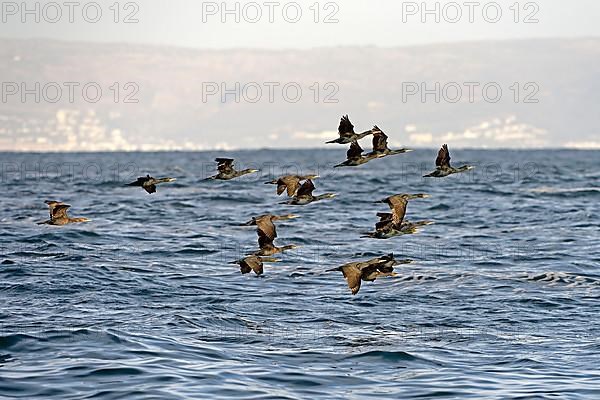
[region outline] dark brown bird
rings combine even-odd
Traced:
[[[440,178],[448,176],[453,174],[465,172],[474,168],[473,166],[466,165],[459,168],[455,168],[451,166],[450,162],[451,158],[449,152],[447,144],[444,144],[439,151],[436,160],[436,170],[424,176],[425,177],[431,177]]]
[[[67,204],[57,201],[45,201],[49,208],[50,219],[46,221],[38,223],[40,225],[45,224],[50,225],[61,226],[73,223],[78,223],[89,222],[92,220],[85,218],[73,218],[69,217],[67,211],[71,206]]]
[[[373,134],[373,139],[372,144],[373,148],[371,153],[368,154],[368,156],[376,156],[378,158],[410,152],[413,150],[407,149],[391,150],[388,146],[388,137],[378,126],[374,126],[372,130]]]
[[[409,199],[427,198],[431,196],[424,194],[400,194],[391,196],[375,203],[387,203],[392,210],[392,213],[378,213],[377,215],[381,220],[376,224],[374,232],[369,232],[365,234],[368,237],[379,239],[388,239],[395,236],[405,234],[416,233],[418,227],[431,224],[431,221],[420,221],[414,223],[404,220]]]
[[[242,274],[247,274],[253,271],[258,277],[264,273],[264,263],[275,263],[280,260],[270,257],[248,256],[244,258],[236,261],[231,262],[231,264],[236,264],[240,266],[240,270]]]
[[[355,295],[359,292],[361,285],[361,281],[366,281],[371,282],[380,277],[391,276],[395,276],[398,274],[394,272],[394,266],[401,264],[407,264],[412,262],[412,260],[407,260],[397,261],[392,253],[388,255],[380,257],[363,262],[355,262],[349,263],[331,270],[328,272],[338,271],[342,272],[353,295]]]
[[[368,155],[363,155],[363,150],[357,141],[353,141],[347,153],[347,159],[342,163],[333,167],[335,168],[346,167],[359,166],[382,156],[378,154],[369,153]]]
[[[277,237],[276,227],[273,221],[297,218],[293,215],[282,216],[264,215],[254,219],[245,225],[256,225],[258,238],[259,250],[253,254],[259,256],[270,256],[290,250],[298,248],[296,245],[289,245],[278,247],[274,245],[274,241]]]
[[[156,179],[148,175],[145,177],[140,177],[134,182],[128,184],[128,186],[138,186],[143,188],[147,193],[152,194],[156,192],[156,185],[163,183],[167,183],[176,181],[176,178],[164,178]]]
[[[287,175],[271,181],[269,182],[265,182],[265,184],[272,184],[277,185],[277,194],[280,195],[287,190],[288,197],[293,197],[297,192],[300,187],[301,182],[308,180],[314,180],[320,177],[317,175],[300,176],[296,175]]]
[[[206,179],[209,180],[230,180],[249,174],[259,172],[259,170],[255,169],[248,169],[237,171],[234,167],[234,159],[222,158],[218,158],[214,160],[218,165],[218,174]]]
[[[298,189],[297,194],[293,198],[286,202],[281,204],[298,205],[304,205],[319,201],[326,199],[334,198],[336,195],[332,193],[327,193],[320,195],[314,197],[313,192],[315,189],[314,183],[309,179]]]
[[[370,131],[366,131],[360,134],[355,133],[353,124],[350,121],[348,115],[346,115],[341,118],[339,127],[338,128],[338,132],[339,138],[325,143],[329,144],[333,143],[342,144],[346,144],[354,142],[359,140],[373,133]]]

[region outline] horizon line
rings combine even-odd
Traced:
[[[316,147],[312,148],[308,147],[304,148],[282,148],[262,147],[260,148],[232,149],[204,149],[200,150],[180,149],[133,150],[66,150],[50,151],[16,150],[0,150],[0,154],[103,154],[126,153],[213,153],[218,152],[227,153],[242,152],[265,151],[279,151],[283,152],[298,151],[325,151],[346,150],[341,148],[337,149],[333,148]],[[522,151],[600,151],[600,147],[594,148],[564,147],[525,147],[521,148],[499,147],[495,148],[485,147],[469,147],[453,146],[453,149],[463,151],[470,151],[474,150],[479,151],[511,151],[515,152]],[[416,151],[438,151],[439,147],[413,147],[412,149]]]
[[[273,52],[325,50],[351,48],[369,48],[386,50],[395,49],[403,49],[471,44],[537,41],[554,41],[561,40],[568,41],[591,40],[600,40],[600,35],[585,35],[583,36],[562,37],[558,36],[518,38],[478,39],[472,39],[453,41],[445,41],[425,43],[387,46],[383,46],[375,44],[359,45],[344,45],[344,44],[328,46],[292,47],[271,48],[265,47],[199,47],[162,43],[139,42],[123,41],[117,42],[113,41],[91,40],[72,40],[42,37],[19,38],[15,37],[0,36],[0,41],[45,41],[72,44],[91,44],[111,46],[134,46],[178,49],[182,50],[205,51],[264,51]]]

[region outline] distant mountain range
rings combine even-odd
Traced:
[[[340,116],[348,113],[358,131],[370,129],[375,123],[389,135],[393,146],[436,147],[446,142],[455,147],[525,148],[536,147],[600,148],[600,76],[600,38],[479,42],[399,48],[353,47],[278,51],[254,50],[207,50],[116,44],[0,39],[0,73],[2,84],[0,111],[0,151],[200,150],[206,149],[319,147],[335,134]]]

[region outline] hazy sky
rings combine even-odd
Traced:
[[[335,2],[314,0],[280,1],[259,0],[255,2],[176,0],[165,1],[151,0],[133,2],[112,0],[82,1],[68,7],[63,0],[54,2],[28,0],[26,9],[21,1],[2,1],[1,6],[0,36],[15,38],[41,37],[68,40],[80,40],[164,44],[200,48],[305,48],[321,46],[360,45],[397,46],[470,40],[552,37],[600,36],[600,26],[596,20],[600,13],[600,2],[596,0],[540,0],[536,2],[511,0],[483,1],[449,1],[339,0]],[[88,22],[95,20],[98,8],[102,14],[98,22]],[[434,13],[422,15],[425,7]],[[499,9],[502,14],[493,24]],[[138,22],[123,23],[127,19]]]

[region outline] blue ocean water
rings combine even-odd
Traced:
[[[477,169],[438,181],[420,178],[433,168],[436,150],[424,150],[374,161],[358,169],[331,169],[344,158],[346,149],[334,146],[330,151],[251,151],[220,153],[10,154],[0,154],[2,173],[0,221],[0,398],[67,399],[449,398],[558,398],[587,399],[600,397],[600,151],[507,151],[451,150],[454,164],[470,163]],[[299,214],[299,219],[278,224],[278,243],[302,246],[282,256],[279,263],[265,266],[265,276],[241,275],[237,266],[228,263],[257,248],[255,230],[239,224],[266,212]],[[435,221],[417,234],[385,240],[361,239],[361,233],[371,230],[386,205],[372,202],[396,193],[428,193],[433,197],[409,203],[408,219]],[[364,283],[358,295],[352,296],[341,274],[325,271],[348,262],[390,254],[416,261],[397,269],[401,276]],[[283,206],[273,187],[262,183],[281,173],[318,173],[316,194],[334,191],[339,197],[303,207]],[[229,182],[206,182],[216,156],[235,157],[239,168],[260,168],[262,173]],[[72,205],[70,215],[92,218],[91,223],[61,227],[35,225],[48,218],[44,199],[62,200]],[[124,184],[146,174],[176,177],[177,182],[160,186],[154,196]]]

